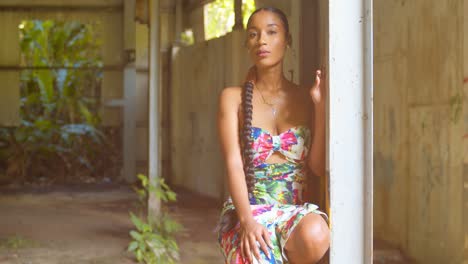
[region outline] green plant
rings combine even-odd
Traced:
[[[192,29],[188,29],[181,33],[180,39],[182,44],[186,46],[189,46],[194,44],[194,38],[193,31]]]
[[[138,177],[140,181],[142,188],[134,188],[137,194],[142,208],[147,208],[147,200],[150,193],[154,193],[162,202],[162,207],[158,219],[148,219],[148,216],[138,216],[130,211],[130,218],[136,229],[129,232],[132,239],[127,250],[133,253],[139,263],[155,264],[158,263],[176,263],[179,259],[179,249],[175,239],[175,235],[182,227],[179,223],[170,217],[165,206],[168,202],[172,202],[176,200],[176,195],[161,178],[158,184],[152,185],[149,180],[145,175],[139,174]]]
[[[205,39],[207,40],[219,37],[224,35],[229,32],[231,32],[235,22],[234,19],[234,0],[217,0],[205,5],[204,9],[205,27]],[[244,28],[246,26],[248,19],[250,15],[255,9],[255,0],[242,0],[242,12]]]
[[[14,250],[16,250],[24,248],[35,247],[39,246],[39,243],[35,241],[25,238],[19,235],[13,235],[15,236],[8,237],[4,239],[0,240],[0,248],[4,248]]]
[[[73,21],[69,22],[46,20],[28,20],[20,23],[21,64],[30,68],[22,71],[20,88],[21,98],[21,116],[23,120],[31,121],[41,118],[59,123],[80,123],[92,125],[96,125],[101,121],[98,114],[99,106],[98,102],[103,71],[102,72],[101,38],[99,38],[99,24],[85,24]]]
[[[101,48],[101,39],[99,35],[99,24],[85,24],[78,22],[67,22],[47,20],[30,20],[21,22],[19,26],[21,54],[21,64],[29,68],[21,71],[20,93],[21,97],[20,112],[21,122],[16,128],[0,128],[0,142],[2,146],[0,150],[1,167],[5,167],[7,176],[18,181],[34,180],[40,177],[45,177],[54,182],[60,176],[64,181],[67,176],[91,175],[104,177],[118,174],[119,158],[113,143],[100,125],[100,86],[103,78]]]

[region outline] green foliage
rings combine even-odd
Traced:
[[[20,86],[21,102],[20,115],[22,120],[19,126],[13,129],[0,128],[0,142],[5,142],[8,147],[0,150],[0,158],[7,157],[7,175],[21,181],[27,176],[35,178],[52,174],[64,177],[73,173],[90,175],[103,175],[102,171],[106,168],[113,168],[112,164],[117,162],[114,148],[99,126],[101,120],[99,116],[99,98],[102,76],[101,44],[98,24],[84,24],[77,22],[60,22],[49,20],[22,21],[19,27],[20,34],[21,64],[32,68],[21,71],[21,81]]]
[[[256,9],[255,4],[255,0],[243,0],[242,7],[243,22],[244,28],[247,26],[247,23],[250,16],[255,10]]]
[[[0,248],[4,248],[12,250],[16,250],[24,248],[36,247],[40,244],[36,241],[31,240],[23,237],[19,235],[13,235],[15,236],[8,237],[4,239],[0,240]]]
[[[205,39],[207,40],[219,37],[231,32],[235,22],[234,5],[234,0],[216,0],[204,6],[205,28]],[[244,27],[246,26],[248,19],[250,15],[255,9],[255,0],[243,0],[242,7],[242,11]]]
[[[181,43],[186,46],[189,46],[194,44],[194,40],[193,31],[190,29],[188,29],[181,33]]]
[[[163,180],[162,177],[157,185],[152,185],[149,180],[145,175],[139,174],[138,177],[142,187],[135,190],[139,198],[140,204],[143,208],[147,208],[147,200],[150,193],[154,193],[163,203],[162,209],[158,218],[152,221],[146,215],[146,221],[141,217],[136,216],[134,213],[130,212],[130,218],[136,229],[129,232],[132,240],[129,244],[128,251],[133,253],[139,263],[155,264],[158,263],[176,263],[179,258],[179,249],[174,236],[182,227],[179,223],[170,217],[164,205],[169,202],[176,201],[176,195]]]
[[[84,123],[96,126],[100,121],[98,114],[99,106],[96,95],[99,91],[102,80],[102,73],[101,42],[96,29],[98,25],[84,24],[76,22],[62,22],[33,20],[21,22],[20,29],[21,63],[26,66],[41,67],[64,67],[62,68],[25,70],[21,72],[21,115],[22,119],[29,121],[39,118],[44,118],[48,120],[56,120],[60,123]]]

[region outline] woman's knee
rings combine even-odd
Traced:
[[[308,259],[314,261],[321,259],[328,249],[330,244],[330,232],[327,224],[321,216],[316,214],[309,214],[303,218],[291,235],[285,248],[287,252],[289,252],[296,257],[301,256],[300,259]]]
[[[323,218],[319,215],[315,214],[310,214],[302,220],[305,220],[303,224],[300,229],[300,233],[301,239],[305,244],[311,247],[318,246],[328,248],[330,241],[330,232],[327,224]]]

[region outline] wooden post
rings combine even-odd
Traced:
[[[372,72],[373,63],[372,34],[372,0],[328,0],[328,23],[328,38],[329,92],[328,161],[329,175],[330,179],[331,241],[330,259],[332,264],[351,263],[372,263],[372,254],[373,226],[372,222],[373,162],[373,151]]]
[[[150,18],[150,38],[150,51],[149,74],[149,180],[151,185],[157,185],[159,180],[160,167],[159,134],[160,129],[159,122],[159,82],[160,69],[159,58],[159,25],[159,0],[149,0]],[[152,193],[150,193],[148,203],[148,212],[149,220],[152,221],[157,218],[160,212],[160,200]]]

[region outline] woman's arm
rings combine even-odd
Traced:
[[[253,220],[253,219],[248,198],[248,194],[244,171],[239,138],[239,125],[238,114],[241,101],[241,87],[230,87],[224,89],[221,94],[219,99],[218,122],[218,127],[219,137],[226,166],[229,191],[239,219],[241,223]]]
[[[241,101],[241,87],[233,87],[224,89],[220,96],[219,102],[218,125],[219,136],[226,165],[229,191],[240,222],[240,247],[243,258],[248,258],[252,264],[252,253],[260,261],[260,254],[257,242],[266,255],[270,256],[267,245],[272,249],[272,246],[269,234],[265,227],[255,221],[252,214],[248,197],[248,192],[243,165],[239,135],[239,125],[238,114]]]
[[[324,92],[320,84],[321,82],[321,72],[317,70],[316,75],[316,79],[314,85],[310,90],[310,95],[313,103],[314,109],[314,132],[308,159],[308,165],[314,175],[319,176],[325,176],[325,113],[325,99]]]

